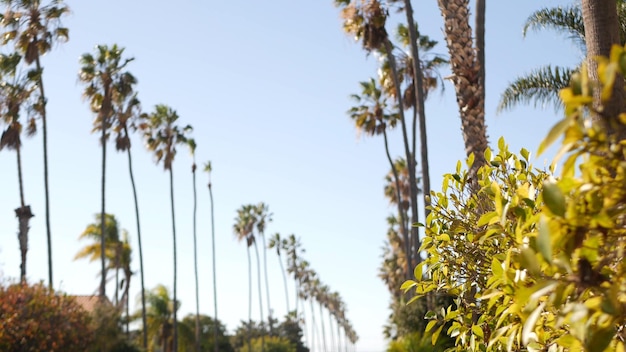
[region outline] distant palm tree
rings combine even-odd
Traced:
[[[197,201],[196,178],[196,169],[195,154],[196,144],[194,139],[189,139],[189,145],[193,160],[192,164],[193,188],[193,226],[194,260],[195,289],[196,299],[196,308],[195,331],[195,346],[196,352],[200,352],[200,319],[199,296],[198,271],[197,258],[197,233],[196,229],[197,211]]]
[[[79,72],[79,81],[87,85],[82,96],[89,101],[91,109],[96,115],[93,126],[101,131],[102,161],[101,196],[101,218],[105,218],[105,209],[106,153],[106,142],[114,111],[113,104],[116,95],[128,89],[127,85],[135,81],[131,74],[123,71],[126,66],[132,59],[122,59],[124,49],[114,44],[110,48],[105,45],[96,45],[96,56],[89,54],[83,54],[80,59],[81,68]],[[104,255],[105,247],[104,237],[102,238],[101,247],[101,267],[102,275],[100,289],[100,295],[103,299],[106,295],[105,266],[105,259]],[[105,232],[103,221],[101,232]]]
[[[0,150],[5,148],[16,151],[17,160],[18,182],[20,198],[20,207],[15,210],[18,221],[18,237],[21,256],[20,277],[21,282],[26,282],[26,270],[28,242],[29,221],[33,216],[30,206],[25,204],[24,189],[24,182],[22,174],[21,149],[22,144],[21,140],[22,126],[20,119],[23,105],[28,101],[34,88],[31,79],[33,71],[25,75],[18,73],[18,65],[22,59],[19,54],[0,55],[0,73],[1,77],[0,88],[0,121],[4,121],[7,126],[0,138]],[[34,135],[36,128],[32,118],[27,128],[29,135]]]
[[[43,69],[39,58],[48,52],[56,41],[68,41],[69,30],[61,25],[60,21],[62,16],[69,14],[69,8],[60,0],[56,0],[42,7],[40,0],[1,0],[7,8],[0,23],[8,31],[3,33],[3,44],[7,44],[10,40],[15,40],[16,49],[24,57],[24,61],[29,65],[35,63],[36,73],[33,77],[39,89],[39,95],[37,101],[32,104],[33,109],[41,116],[42,122],[44,173],[45,208],[46,232],[47,236],[49,287],[53,287],[52,253],[50,221],[48,167],[47,130],[47,120],[46,99],[43,82]]]
[[[251,350],[251,340],[252,310],[252,275],[250,251],[250,247],[255,238],[251,235],[255,224],[255,220],[252,213],[252,205],[245,205],[237,210],[237,216],[235,219],[235,223],[233,227],[234,233],[238,241],[245,241],[247,253],[248,271],[248,291],[249,295],[248,304],[248,332],[247,336],[248,350]]]
[[[273,331],[272,310],[270,300],[270,295],[268,278],[267,267],[267,247],[264,234],[267,223],[272,221],[272,215],[269,211],[269,207],[265,204],[261,202],[255,207],[256,217],[257,220],[256,225],[258,233],[262,240],[263,253],[264,269],[264,273],[266,292],[266,297],[268,312],[268,319],[270,331],[271,335]]]
[[[90,262],[98,260],[104,254],[107,264],[104,272],[105,280],[109,270],[116,270],[116,276],[115,280],[116,288],[116,294],[119,286],[118,271],[121,269],[126,271],[126,266],[130,264],[130,257],[126,258],[124,252],[130,249],[129,245],[125,244],[121,239],[122,236],[127,239],[127,232],[120,229],[117,219],[113,214],[106,214],[104,223],[103,225],[101,214],[95,214],[95,222],[88,225],[78,238],[82,240],[91,240],[92,242],[86,245],[75,255],[74,260],[88,258]],[[132,274],[128,266],[128,272],[124,273],[128,280]],[[104,239],[105,251],[102,253],[101,244]],[[104,224],[105,233],[104,237],[101,235]],[[118,301],[116,296],[115,301],[117,305]],[[124,248],[128,245],[128,249]]]
[[[290,311],[289,299],[287,279],[286,274],[282,260],[281,251],[287,249],[287,239],[282,239],[280,233],[275,233],[273,237],[271,237],[267,248],[271,249],[275,248],[278,257],[282,275],[283,277],[285,293],[286,307],[287,308],[286,312],[289,313]]]
[[[214,304],[214,321],[219,323],[218,316],[217,291],[216,266],[216,254],[215,237],[214,214],[214,208],[212,188],[211,173],[212,169],[211,162],[207,162],[204,167],[204,171],[208,173],[209,179],[208,186],[210,198],[211,206],[211,227],[212,249],[213,271],[213,282]],[[214,324],[214,352],[218,352],[219,346],[218,340],[219,328],[219,324]]]
[[[157,164],[163,162],[164,170],[169,171],[170,181],[170,195],[172,226],[173,248],[173,300],[177,302],[177,250],[174,198],[174,191],[173,170],[172,165],[176,155],[176,147],[179,145],[185,145],[190,146],[193,140],[186,136],[194,129],[189,125],[182,127],[177,125],[179,117],[175,110],[165,105],[156,105],[155,111],[145,116],[147,120],[144,130],[144,135],[148,149],[154,153]],[[178,351],[178,335],[177,310],[173,310],[173,345],[174,351]]]
[[[165,352],[174,352],[178,350],[174,348],[174,326],[178,325],[174,323],[174,313],[180,306],[180,301],[173,301],[168,290],[164,285],[158,285],[153,289],[146,293],[148,325],[145,327],[148,331],[149,341],[149,351],[159,350]],[[187,346],[192,340],[189,332],[184,330],[188,327],[184,324],[180,324],[178,328],[182,330],[183,344]],[[140,318],[141,310],[133,314],[136,319]]]

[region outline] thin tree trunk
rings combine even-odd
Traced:
[[[323,311],[323,307],[321,302],[318,302],[319,306],[320,314],[320,318],[322,333],[322,337],[324,352],[327,352],[327,346],[326,341],[325,328]]]
[[[16,216],[18,219],[18,237],[21,255],[20,276],[20,281],[25,284],[26,281],[26,266],[27,262],[28,240],[29,220],[34,216],[31,211],[30,206],[26,206],[25,203],[22,169],[21,162],[21,146],[17,145],[16,149],[19,187],[20,197],[20,202],[21,206],[15,210]]]
[[[104,101],[103,101],[100,113],[101,117],[101,124],[102,164],[101,193],[101,272],[100,295],[100,299],[104,300],[106,296],[106,279],[105,256],[106,219],[105,204],[106,159],[106,137],[107,121],[110,104],[110,86],[105,81],[105,86]]]
[[[177,302],[177,261],[176,232],[175,219],[174,196],[174,192],[173,171],[170,165],[169,171],[170,175],[170,190],[171,206],[172,224],[173,246],[173,261],[174,265],[173,286],[173,298],[174,302],[173,307],[173,317],[174,319],[173,324],[173,350],[178,352],[178,333],[177,329],[178,325],[177,318],[177,309],[178,311]]]
[[[53,278],[52,255],[50,220],[49,192],[48,169],[48,159],[47,136],[47,124],[46,101],[42,77],[41,74],[38,82],[41,102],[43,106],[41,110],[42,125],[43,145],[44,175],[45,206],[45,216],[48,254],[48,266],[49,288],[53,290]],[[37,55],[35,59],[37,71],[41,73],[42,71],[39,55]]]
[[[214,206],[211,180],[208,185],[210,198],[211,210],[211,220],[212,242],[212,250],[213,272],[213,282],[214,304],[215,327],[214,328],[214,352],[219,352],[218,335],[219,328],[218,319],[217,289],[216,268],[216,252],[215,237],[214,214]]]
[[[335,344],[335,339],[333,327],[333,321],[330,309],[327,309],[328,314],[329,330],[331,339],[330,340],[331,352],[334,348]]]
[[[416,194],[414,185],[416,185],[415,168],[410,166],[414,165],[414,156],[410,149],[406,123],[403,107],[404,106],[402,97],[401,88],[395,56],[393,54],[393,47],[391,41],[387,38],[384,43],[387,53],[392,74],[392,78],[396,89],[396,96],[399,108],[399,112],[401,123],[404,145],[409,175],[409,181],[411,185],[410,190],[411,216],[411,220],[414,224],[419,222],[418,213],[417,194]],[[419,246],[419,242],[418,227],[411,227],[412,255],[407,259],[409,268],[413,268],[413,255],[415,255],[415,264],[419,264],[421,262],[421,258],[417,249]]]
[[[302,330],[304,334],[308,346],[311,347],[311,352],[312,352],[312,342],[310,338],[309,333],[307,328],[306,311],[303,300],[299,300],[300,304],[301,304],[302,314]],[[297,304],[296,302],[296,306],[297,308]]]
[[[341,334],[340,325],[338,320],[336,320],[337,339],[337,351],[340,351],[341,349]]]
[[[394,178],[394,182],[396,186],[397,205],[400,218],[400,227],[404,243],[405,257],[407,266],[405,269],[405,279],[407,280],[411,279],[411,275],[412,271],[409,262],[410,264],[411,251],[409,234],[406,227],[406,214],[402,207],[402,200],[400,188],[400,184],[398,172],[396,168],[392,158],[390,154],[388,142],[388,137],[386,129],[383,129],[383,133],[385,148],[386,155],[390,164]]]
[[[476,17],[475,21],[476,25],[475,31],[476,41],[476,57],[477,63],[479,67],[479,82],[480,92],[481,96],[486,97],[486,93],[485,64],[485,22],[486,4],[486,0],[476,0]]]
[[[256,241],[252,242],[254,243],[255,252],[257,260],[257,268],[258,286],[259,302],[260,316],[260,320],[262,324],[264,320],[264,318],[262,303],[262,289],[261,278],[260,263],[260,259],[258,251],[258,247]],[[261,340],[262,341],[261,348],[262,352],[266,351],[265,350],[265,332],[263,328],[262,327],[262,331]]]
[[[248,318],[249,316],[248,325],[248,334],[247,338],[248,346],[248,351],[252,351],[251,344],[251,331],[252,319],[251,321],[252,313],[252,272],[251,263],[250,248],[249,241],[246,245],[247,251],[248,264],[249,284],[249,311]]]
[[[317,328],[315,320],[315,315],[314,308],[313,299],[311,296],[309,299],[311,314],[311,344],[311,349],[314,350],[314,342],[316,335],[317,335],[318,341],[317,341],[320,346],[321,346],[321,344],[319,340],[319,334],[317,334],[316,333]]]
[[[116,268],[115,269],[115,302],[116,308],[118,307],[119,303],[119,250],[120,249],[116,248],[116,252],[115,264]],[[115,243],[116,247],[120,244],[119,243]]]
[[[198,276],[197,253],[197,233],[196,229],[197,209],[197,201],[196,178],[196,166],[195,161],[192,166],[193,182],[193,231],[194,265],[195,283],[196,305],[195,333],[195,346],[196,352],[200,352],[200,328],[199,305],[199,291]]]
[[[405,9],[407,20],[410,40],[411,54],[413,57],[413,66],[415,86],[414,90],[415,94],[416,109],[419,116],[420,142],[423,191],[425,218],[426,219],[430,212],[430,186],[429,167],[428,148],[426,122],[425,109],[425,101],[423,81],[423,73],[421,65],[421,60],[419,54],[419,46],[417,45],[419,38],[415,24],[412,5],[410,0],[405,0]],[[413,143],[413,151],[417,150],[416,149],[415,141],[416,133],[414,128]],[[417,193],[417,189],[414,191]],[[417,187],[416,183],[414,186]]]
[[[585,32],[585,39],[587,50],[587,62],[589,75],[594,82],[598,80],[596,56],[602,56],[609,57],[612,46],[620,44],[619,25],[619,20],[617,14],[617,4],[616,0],[607,0],[601,1],[593,0],[582,0],[582,10]],[[611,98],[608,102],[603,103],[603,110],[598,114],[592,114],[593,118],[604,126],[610,135],[616,133],[619,140],[626,138],[626,131],[621,123],[618,122],[616,118],[620,113],[624,111],[624,104],[626,99],[623,78],[617,77],[614,82]],[[596,107],[600,105],[599,97],[599,92],[594,98]]]
[[[279,255],[278,257],[280,265],[284,283],[285,293],[286,304],[287,310],[287,314],[289,314],[290,310],[289,298],[287,297],[289,296],[288,291],[288,287],[287,278],[283,263],[282,262],[282,257]],[[276,245],[280,245],[280,242],[279,244]],[[297,315],[296,318],[297,320]]]
[[[266,255],[267,247],[265,240],[265,233],[260,233],[262,238],[263,250],[264,269],[264,273],[266,292],[266,299],[268,311],[268,318],[270,333],[271,336],[273,333],[272,310],[270,301],[270,297],[269,284],[267,270],[267,259]],[[276,244],[279,245],[281,244]]]
[[[144,273],[143,258],[141,234],[140,221],[140,217],[137,194],[132,165],[132,161],[130,147],[127,150],[129,172],[133,195],[134,201],[136,220],[138,243],[140,270],[142,317],[142,327],[143,347],[146,351],[148,347],[147,338],[147,325],[146,304],[144,280]],[[128,135],[127,127],[124,127],[126,135]]]

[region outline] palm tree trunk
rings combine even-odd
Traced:
[[[268,320],[269,324],[270,334],[273,334],[272,310],[270,302],[270,297],[269,284],[267,270],[267,259],[266,255],[267,247],[265,240],[265,234],[261,233],[263,248],[264,271],[265,284],[266,290],[266,299],[268,311]]]
[[[15,210],[16,216],[18,219],[19,230],[18,231],[18,237],[21,255],[20,276],[20,281],[24,283],[26,280],[26,266],[28,246],[28,240],[29,220],[34,216],[31,211],[30,206],[26,206],[25,203],[22,171],[21,162],[21,146],[17,144],[16,150],[17,158],[18,178],[20,197],[20,202],[21,206]]]
[[[100,299],[103,300],[106,296],[106,279],[105,256],[106,219],[105,206],[105,195],[106,167],[106,131],[107,127],[106,124],[108,116],[108,107],[110,106],[110,102],[108,102],[110,91],[109,87],[105,84],[104,102],[100,112],[101,118],[101,129],[102,133],[101,137],[102,151],[102,164],[101,187],[101,219],[100,217],[101,225],[101,272],[100,295]]]
[[[330,335],[331,339],[330,346],[332,351],[335,345],[335,339],[334,332],[332,324],[332,319],[331,310],[329,309],[327,309],[328,314],[329,328]]]
[[[214,206],[212,190],[212,185],[210,181],[208,185],[210,198],[211,210],[211,219],[212,241],[212,250],[213,272],[213,282],[214,304],[214,314],[215,318],[214,331],[214,352],[219,352],[218,335],[219,328],[218,319],[217,289],[216,268],[216,251],[215,238],[214,215]]]
[[[595,1],[589,0],[582,0],[582,10],[585,32],[585,39],[587,50],[587,64],[589,68],[588,72],[593,81],[598,80],[596,56],[603,56],[608,57],[612,46],[620,43],[619,26],[620,26],[617,14],[617,5],[616,0]],[[626,138],[626,131],[619,122],[615,123],[617,115],[624,111],[624,104],[626,99],[623,79],[617,78],[614,82],[610,101],[603,104],[603,111],[599,114],[594,114],[593,118],[604,126],[610,134],[617,133],[617,136],[620,140]],[[595,105],[599,105],[599,92],[595,97],[596,102]]]
[[[258,247],[256,241],[253,242],[254,246],[256,255],[257,263],[258,290],[259,298],[260,320],[262,324],[264,320],[262,297],[261,271],[260,270],[260,260],[258,251]],[[262,332],[261,339],[262,343],[261,348],[262,352],[266,351],[265,350],[265,332],[263,328],[262,327]]]
[[[246,244],[247,252],[248,266],[249,288],[249,295],[248,324],[248,333],[247,337],[248,347],[248,351],[252,351],[251,344],[251,334],[252,318],[251,320],[252,314],[252,271],[251,264],[250,247],[249,243]]]
[[[285,293],[287,312],[288,313],[290,312],[290,308],[289,299],[287,278],[286,274],[282,260],[282,258],[279,254],[278,260],[279,258],[279,263],[281,268],[281,272],[283,277]]]
[[[327,352],[327,346],[326,341],[325,328],[323,311],[323,307],[321,302],[318,302],[319,306],[320,315],[320,319],[322,332],[322,337],[324,352]]]
[[[481,166],[485,165],[484,153],[488,145],[485,121],[485,113],[484,106],[485,98],[481,73],[480,61],[477,57],[477,49],[473,45],[472,34],[469,24],[469,0],[437,0],[444,19],[444,24],[445,35],[450,56],[451,65],[459,110],[462,126],[462,132],[467,156],[474,154],[474,163],[470,170],[470,177],[475,179],[474,175]],[[480,48],[480,55],[484,55],[484,48]]]
[[[430,186],[429,167],[428,148],[425,109],[423,79],[423,72],[421,66],[421,60],[419,54],[419,48],[417,44],[419,39],[414,20],[412,5],[410,0],[405,0],[405,9],[409,31],[411,54],[413,57],[413,67],[415,86],[415,97],[416,107],[419,117],[420,140],[421,160],[422,177],[423,185],[423,198],[424,202],[425,220],[430,212]],[[416,136],[415,125],[414,121],[413,142],[413,151],[416,150],[415,140]],[[418,185],[411,185],[416,187]]]
[[[45,210],[45,216],[48,254],[48,265],[49,287],[51,290],[53,287],[53,278],[52,255],[50,220],[49,193],[48,170],[48,159],[47,136],[47,125],[46,100],[45,96],[42,75],[39,76],[38,84],[40,93],[40,97],[43,107],[40,111],[42,120],[43,149],[44,171]],[[37,55],[35,59],[37,71],[41,73],[42,71],[39,55]]]
[[[197,207],[197,201],[196,178],[196,166],[195,161],[192,166],[193,182],[193,231],[194,265],[195,283],[196,305],[195,333],[195,346],[196,352],[200,352],[200,329],[199,306],[198,267],[197,262],[197,236],[196,229]]]
[[[174,299],[173,308],[173,350],[178,352],[178,334],[177,309],[178,311],[177,302],[177,261],[176,232],[175,219],[174,196],[174,192],[173,171],[171,167],[169,168],[170,178],[170,194],[171,206],[172,224],[173,246],[173,267],[174,271],[173,278],[173,301]]]
[[[388,137],[386,129],[383,129],[384,142],[385,146],[385,151],[393,173],[396,192],[398,212],[400,217],[400,227],[405,248],[404,247],[407,266],[405,269],[405,279],[407,280],[411,279],[411,274],[412,272],[409,259],[411,255],[410,241],[409,234],[406,227],[406,214],[402,207],[402,200],[400,188],[400,184],[398,172],[395,166],[392,158],[390,154],[388,142]]]
[[[409,181],[411,185],[410,190],[411,216],[411,220],[414,224],[419,222],[416,187],[415,165],[413,153],[411,151],[407,131],[406,121],[403,106],[404,106],[402,97],[401,88],[395,56],[393,54],[393,46],[390,40],[387,38],[384,43],[388,56],[390,66],[392,73],[392,77],[396,91],[396,96],[399,108],[399,112],[401,123],[402,132],[407,163],[409,174]],[[413,254],[415,257],[415,264],[421,263],[421,258],[417,250],[419,247],[418,227],[411,227],[411,240],[412,244],[411,253],[412,255],[407,258],[409,268],[413,268]]]
[[[147,338],[147,325],[146,304],[144,280],[144,273],[143,258],[141,234],[140,219],[136,186],[133,173],[131,153],[130,148],[127,147],[128,163],[130,178],[134,200],[135,211],[138,241],[139,258],[140,268],[141,293],[142,313],[142,327],[143,347],[146,351],[148,347]],[[126,127],[125,128],[126,135],[128,135]]]
[[[311,352],[312,352],[312,340],[310,339],[309,332],[307,328],[306,311],[303,300],[300,300],[301,307],[302,311],[302,330],[308,346],[311,347]],[[297,313],[295,317],[298,317]],[[297,302],[296,304],[296,309],[297,307]]]
[[[337,351],[340,351],[341,349],[341,334],[340,325],[338,320],[336,320],[337,345]]]
[[[314,342],[316,335],[317,335],[318,341],[317,341],[320,346],[321,346],[321,344],[319,340],[319,335],[320,334],[316,334],[317,326],[316,328],[315,315],[314,306],[312,297],[309,297],[310,308],[311,312],[311,346],[312,352],[314,349]]]

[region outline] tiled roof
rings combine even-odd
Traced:
[[[90,313],[94,311],[97,304],[98,304],[99,300],[99,296],[97,295],[71,295],[82,308],[86,311]],[[110,303],[107,298],[107,300],[106,301]]]

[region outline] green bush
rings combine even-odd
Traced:
[[[615,46],[609,59],[599,59],[598,75],[601,82],[589,82],[585,68],[573,77],[571,87],[560,92],[567,116],[556,124],[539,147],[539,153],[562,136],[561,146],[553,165],[565,157],[558,176],[531,167],[527,150],[522,150],[518,156],[509,152],[504,140],[500,138],[497,155],[488,150],[485,156],[489,164],[480,170],[475,180],[470,180],[459,162],[456,173],[445,176],[442,191],[433,195],[433,210],[428,219],[422,248],[430,256],[414,270],[416,279],[403,283],[405,291],[415,289],[417,297],[436,291],[443,291],[455,297],[455,304],[436,312],[429,312],[426,331],[431,332],[435,341],[443,333],[455,338],[457,351],[625,351],[626,323],[626,141],[621,138],[626,130],[626,113],[616,117],[602,116],[601,106],[594,102],[594,92],[602,104],[608,101],[616,73],[626,74],[626,49]]]
[[[296,352],[296,346],[294,345],[287,339],[275,336],[266,336],[264,340],[265,344],[264,350],[262,347],[262,338],[256,338],[252,339],[251,344],[251,351],[248,347],[247,344],[239,351],[244,352],[261,352],[262,350],[266,352]]]

